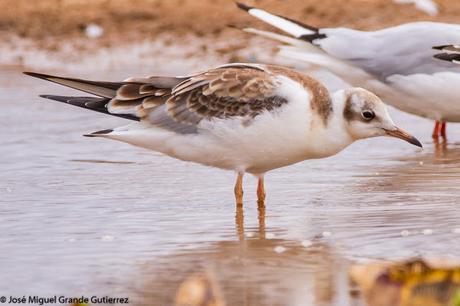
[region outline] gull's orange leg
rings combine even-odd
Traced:
[[[447,136],[446,135],[446,122],[442,122],[441,129],[440,133],[443,139],[446,140]]]
[[[257,192],[258,203],[260,204],[264,204],[266,195],[264,185],[264,177],[259,177],[258,181]]]
[[[434,140],[435,139],[438,139],[440,132],[440,123],[439,121],[435,121],[435,124],[432,136]]]
[[[258,201],[258,212],[259,230],[259,239],[264,239],[266,238],[265,231],[265,204],[262,202]]]
[[[240,172],[238,172],[236,183],[234,189],[236,203],[238,206],[242,206],[243,204],[243,177],[244,173]]]
[[[238,233],[239,241],[243,241],[245,240],[244,225],[244,214],[242,205],[237,205],[236,210],[235,221],[237,233]]]

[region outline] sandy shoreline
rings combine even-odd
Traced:
[[[86,24],[95,23],[105,28],[103,43],[107,45],[123,41],[139,40],[147,35],[155,36],[164,32],[180,36],[191,34],[217,37],[228,34],[228,25],[247,26],[260,24],[236,8],[234,0],[136,0],[132,1],[114,0],[40,0],[31,5],[29,0],[16,0],[14,7],[9,0],[0,0],[0,33],[13,33],[21,37],[42,40],[50,45],[49,38],[61,39],[68,38],[83,37]],[[459,22],[460,2],[455,0],[436,0],[439,4],[440,14],[434,18],[418,10],[411,5],[398,5],[389,0],[350,0],[346,1],[328,0],[291,0],[287,1],[269,0],[247,0],[242,2],[295,18],[319,27],[336,26],[347,26],[362,29],[371,29],[417,20],[433,20],[451,22]],[[54,47],[58,47],[60,42],[56,41]]]
[[[267,44],[271,52],[275,45],[265,41],[255,40],[252,36],[228,27],[233,25],[241,28],[247,26],[266,27],[237,8],[232,0],[137,0],[133,1],[111,0],[42,0],[31,5],[27,0],[16,0],[14,7],[8,0],[0,0],[0,37],[3,42],[0,57],[0,64],[19,65],[30,67],[54,67],[61,63],[72,64],[81,62],[83,58],[102,61],[103,65],[121,64],[125,53],[131,59],[126,61],[131,63],[134,55],[144,60],[159,52],[173,53],[174,49],[188,49],[184,54],[201,59],[219,57],[218,63],[238,61],[247,48],[258,44]],[[460,13],[460,2],[453,0],[438,0],[440,11],[439,16],[431,17],[409,5],[398,5],[388,0],[352,0],[348,1],[324,0],[320,2],[313,0],[296,0],[286,1],[266,0],[254,1],[249,0],[244,3],[258,6],[320,27],[329,26],[348,26],[360,29],[372,29],[414,20],[434,20],[450,22],[458,22]],[[97,25],[104,33],[96,38],[88,37],[86,30],[89,25]]]

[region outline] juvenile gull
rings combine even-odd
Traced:
[[[241,205],[243,200],[242,178],[245,172],[253,174],[259,178],[257,192],[259,203],[265,200],[264,175],[268,171],[300,162],[304,160],[322,158],[336,154],[356,140],[378,136],[391,136],[401,138],[421,148],[420,142],[412,136],[395,126],[382,101],[375,95],[361,88],[352,88],[331,93],[315,79],[285,67],[241,63],[222,66],[186,77],[166,77],[132,78],[122,82],[99,82],[27,72],[26,74],[90,93],[98,97],[74,97],[46,95],[42,97],[100,112],[133,120],[130,125],[94,132],[85,136],[107,138],[117,140],[162,153],[175,158],[200,164],[235,171],[237,175],[235,190],[236,203]]]
[[[375,31],[360,31],[348,28],[318,28],[284,17],[238,3],[239,7],[255,17],[291,35],[290,37],[249,28],[245,30],[280,41],[289,45],[281,47],[280,55],[300,61],[325,67],[352,85],[365,88],[377,94],[387,103],[403,111],[435,120],[436,122],[432,138],[446,137],[446,122],[460,122],[460,67],[432,58],[436,53],[431,46],[447,45],[460,40],[460,25],[431,22],[414,22]]]

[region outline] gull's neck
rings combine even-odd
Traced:
[[[355,139],[351,136],[347,129],[346,119],[344,117],[344,110],[346,103],[346,90],[340,90],[335,92],[331,95],[332,101],[332,112],[326,124],[321,131],[317,131],[316,135],[318,143],[320,144],[317,148],[318,154],[322,156],[330,156],[339,152],[349,145],[354,142]]]

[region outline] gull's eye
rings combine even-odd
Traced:
[[[375,113],[373,111],[367,110],[362,112],[362,116],[364,119],[369,121],[375,118]]]

